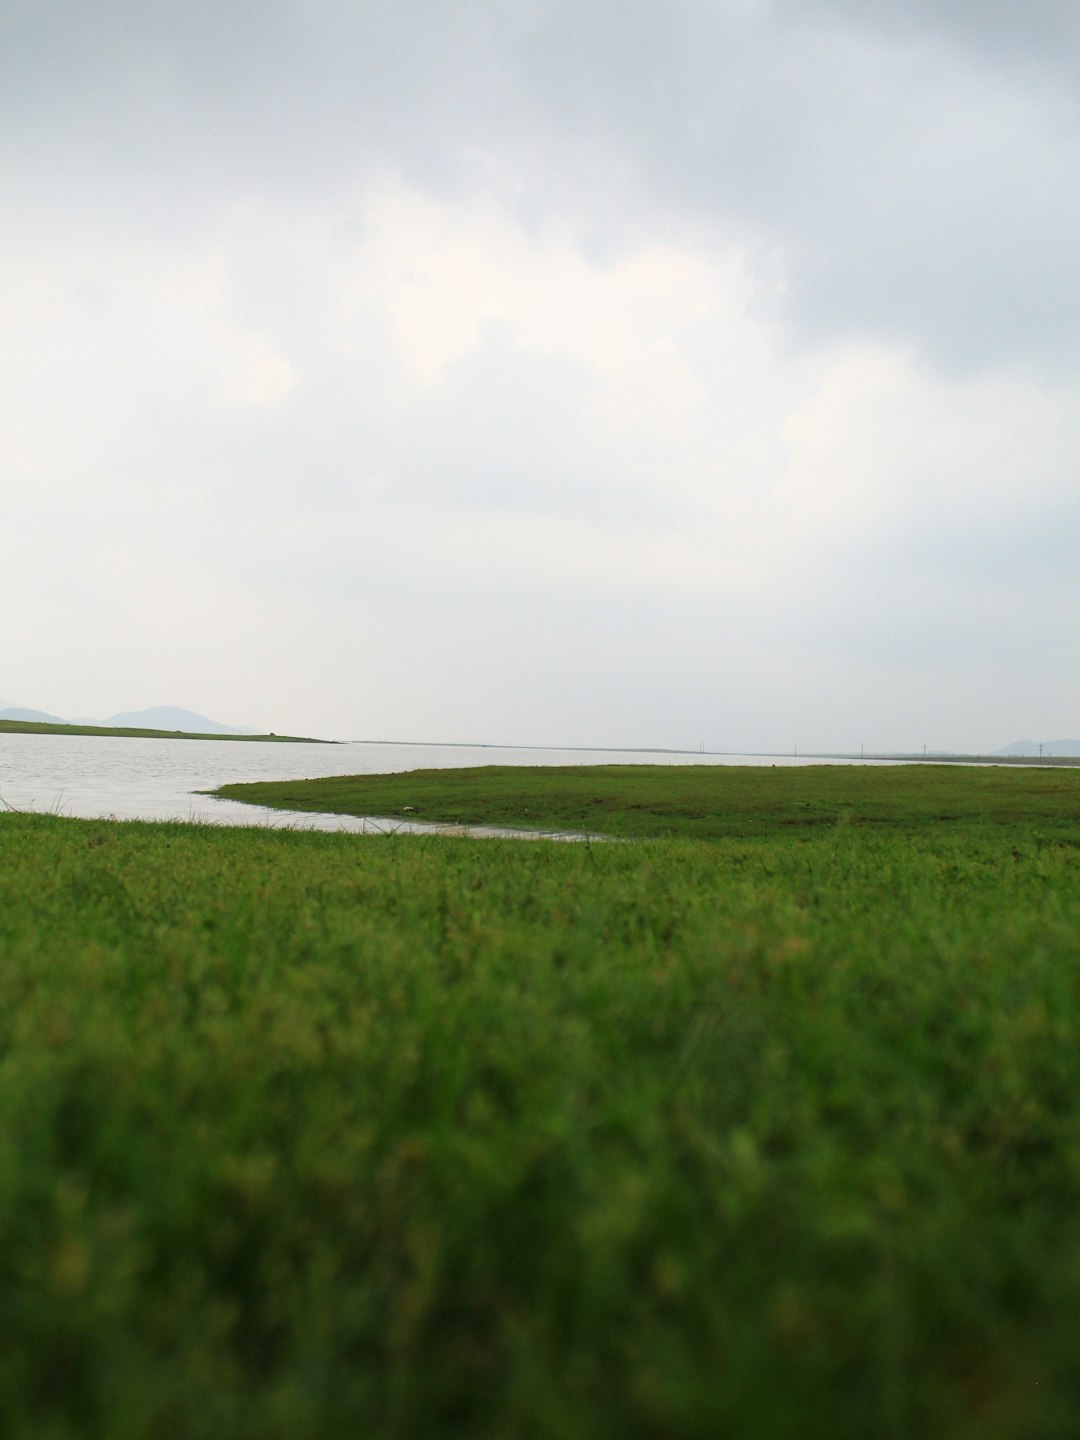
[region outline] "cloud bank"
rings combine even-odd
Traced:
[[[609,5],[391,3],[164,7],[0,2],[0,305],[0,508],[5,613],[20,617],[6,647],[5,694],[63,714],[171,701],[293,732],[392,738],[744,748],[994,748],[1020,734],[1074,731],[1080,687],[1063,661],[1079,637],[1073,558],[1080,544],[1079,354],[1077,20],[1065,4],[858,6],[835,0]]]

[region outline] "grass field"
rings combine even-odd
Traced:
[[[576,771],[527,788],[542,824],[570,824],[599,797],[610,833],[643,835],[658,819],[671,838],[593,846],[314,834],[0,816],[0,1433],[15,1440],[68,1437],[665,1437],[1071,1437],[1080,1429],[1080,832],[1073,772],[902,772],[755,771],[717,777],[673,767],[658,774]],[[383,794],[436,819],[439,780],[412,776]],[[469,819],[511,820],[453,775],[455,805]]]
[[[44,722],[16,720],[0,720],[0,734],[27,734],[69,736],[89,736],[135,738],[202,740],[253,741],[281,743],[329,743],[305,737],[269,734],[255,735],[241,734],[203,733],[161,730],[148,728],[101,726],[70,724],[55,724]]]
[[[409,811],[420,820],[556,830],[565,829],[629,838],[656,837],[714,840],[743,836],[779,836],[850,824],[896,834],[920,831],[971,833],[971,828],[1034,824],[1074,831],[1080,819],[1080,771],[1031,768],[1004,770],[988,767],[822,765],[801,767],[754,767],[711,765],[634,765],[533,767],[495,766],[226,785],[214,794],[263,806],[314,812],[393,816]]]

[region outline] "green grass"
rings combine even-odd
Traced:
[[[258,735],[206,733],[161,730],[149,728],[95,726],[91,725],[57,724],[36,721],[0,720],[0,733],[106,737],[244,741],[288,743],[331,743],[308,737],[268,734]]]
[[[13,1440],[113,1437],[601,1437],[957,1437],[961,1440],[1070,1440],[1080,1428],[1080,837],[1071,775],[1055,771],[1043,791],[1015,789],[1018,772],[949,774],[935,799],[887,769],[856,795],[832,778],[830,821],[787,824],[807,772],[789,771],[783,805],[773,771],[737,775],[744,833],[609,846],[384,838],[0,816],[0,1432]]]
[[[226,785],[214,794],[267,807],[358,815],[401,815],[409,806],[419,820],[543,829],[567,829],[622,837],[721,838],[803,832],[840,823],[906,833],[927,827],[1036,823],[1043,826],[1072,828],[1080,816],[1080,770],[1001,769],[987,767],[826,765],[801,767],[754,767],[711,765],[610,765],[546,767],[495,766]]]

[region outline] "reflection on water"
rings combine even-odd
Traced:
[[[78,817],[191,821],[353,831],[450,829],[394,820],[274,812],[199,794],[229,782],[309,778],[341,774],[397,772],[423,768],[453,768],[478,765],[772,763],[772,758],[660,752],[570,751],[489,747],[351,743],[326,745],[81,736],[0,734],[0,798],[9,807]],[[471,835],[506,833],[474,828]],[[775,763],[810,763],[802,761],[776,759]]]

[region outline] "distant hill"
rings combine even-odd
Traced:
[[[264,733],[251,726],[231,726],[183,708],[172,706],[158,706],[135,712],[121,712],[104,720],[87,717],[64,717],[34,709],[16,706],[0,700],[0,720],[59,725],[73,724],[112,728],[153,729],[183,733],[233,735],[252,735]]]
[[[262,733],[250,726],[230,726],[183,708],[170,706],[157,706],[136,712],[121,712],[101,721],[93,722],[106,727],[131,728],[144,728],[205,734],[248,735]]]
[[[1059,739],[1042,743],[1041,753],[1045,756],[1080,756],[1080,739]],[[1040,753],[1040,742],[1028,740],[1021,740],[1008,745],[995,753],[1001,756],[1027,756],[1038,757]]]
[[[0,710],[0,720],[7,720],[54,724],[67,723],[58,716],[36,710],[19,707],[6,706]]]

